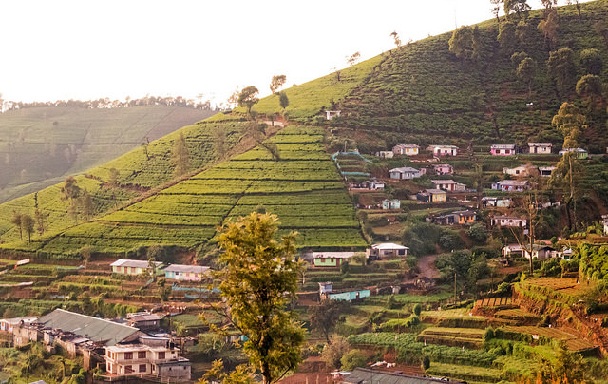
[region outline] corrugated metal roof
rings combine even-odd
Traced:
[[[345,376],[342,382],[349,383],[365,383],[394,384],[425,384],[444,383],[448,382],[446,379],[429,377],[417,376],[377,371],[368,369],[357,368],[352,371],[350,375]],[[465,383],[450,378],[449,383]]]
[[[122,259],[119,259],[110,264],[110,266],[136,267],[134,268],[148,268],[150,263],[146,260],[123,259]],[[153,262],[158,266],[159,266],[163,263],[157,261]]]
[[[57,309],[52,312],[40,318],[39,321],[47,327],[54,329],[59,329],[65,332],[71,332],[79,336],[87,337],[93,341],[98,342],[104,342],[105,346],[110,346],[122,341],[140,332],[139,329],[110,321],[105,319],[87,316],[71,312],[61,309]]]
[[[187,273],[185,272],[196,273],[204,273],[210,269],[211,268],[206,266],[190,265],[176,264],[172,264],[170,265],[164,269],[165,271],[174,272]]]

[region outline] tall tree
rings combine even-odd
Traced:
[[[83,189],[80,197],[79,198],[79,203],[81,208],[81,212],[85,220],[88,220],[92,215],[93,217],[95,207],[94,206],[93,201],[91,196],[86,189]]]
[[[501,51],[507,56],[511,56],[515,52],[517,44],[516,24],[510,21],[506,21],[499,25],[499,33],[497,37],[498,43],[499,41]]]
[[[224,252],[220,254],[219,261],[222,266],[214,275],[219,281],[220,294],[227,306],[225,313],[233,326],[248,339],[243,343],[243,349],[251,364],[260,370],[264,384],[273,383],[295,368],[301,360],[300,347],[304,339],[304,331],[294,312],[288,309],[288,305],[294,300],[297,287],[297,278],[302,265],[295,257],[295,233],[285,236],[280,241],[274,240],[278,227],[278,218],[271,214],[250,213],[250,215],[228,223],[224,226],[218,238],[218,245]]]
[[[584,74],[600,75],[603,66],[602,57],[598,49],[596,48],[588,48],[582,49],[579,53],[579,61]]]
[[[603,111],[605,104],[603,94],[603,85],[599,76],[590,74],[588,74],[581,77],[577,83],[576,88],[577,94],[585,100],[585,104],[587,105],[588,113],[592,115],[597,111]]]
[[[35,222],[33,218],[29,215],[28,214],[24,214],[22,215],[21,216],[21,226],[22,230],[26,233],[28,242],[29,244],[31,241],[31,236],[34,231],[34,226]]]
[[[454,30],[451,37],[448,42],[448,48],[450,52],[454,54],[458,58],[467,60],[473,58],[473,31],[469,26],[464,26]]]
[[[503,10],[507,18],[514,18],[520,20],[527,18],[528,11],[532,8],[527,4],[527,0],[503,0]]]
[[[285,114],[285,109],[289,106],[290,102],[288,97],[285,91],[281,91],[279,94],[279,102],[281,109],[282,107],[283,115]]]
[[[174,172],[176,176],[181,176],[188,172],[189,168],[189,153],[186,142],[182,132],[180,132],[178,139],[175,141],[173,149],[173,162],[175,166]]]
[[[20,236],[20,239],[23,240],[23,234],[22,219],[23,215],[22,213],[17,211],[13,211],[12,214],[10,221],[13,224],[18,228]]]
[[[402,43],[400,38],[397,32],[395,31],[394,31],[390,33],[390,35],[393,39],[394,45],[395,43],[396,48],[400,48]]]
[[[557,46],[558,42],[558,35],[559,19],[557,9],[550,9],[547,13],[545,18],[539,22],[538,29],[542,32],[549,49],[553,49]]]
[[[361,56],[359,50],[348,57],[347,58],[347,63],[352,66],[357,63]]]
[[[39,235],[43,235],[46,230],[46,220],[48,219],[49,215],[49,214],[43,211],[41,210],[43,209],[36,208],[34,213],[34,217],[36,222],[36,231],[37,229]]]
[[[565,99],[571,95],[575,89],[576,79],[576,66],[574,53],[572,49],[564,47],[550,53],[546,64],[549,75],[555,82],[558,95],[561,99]]]
[[[500,19],[499,15],[501,8],[502,0],[490,0],[491,6],[492,6],[491,9],[492,13],[495,17],[498,23],[500,24]]]
[[[247,109],[247,113],[251,116],[251,110],[254,105],[259,101],[258,95],[258,91],[257,87],[253,86],[247,86],[241,90],[237,97],[237,104],[240,106],[245,106]]]
[[[345,302],[338,300],[332,300],[328,298],[323,298],[319,304],[315,306],[311,306],[309,310],[310,316],[311,327],[321,332],[325,337],[328,344],[332,344],[330,337],[342,314],[344,313],[346,306]]]
[[[270,89],[273,94],[276,94],[279,88],[280,89],[286,82],[286,75],[274,75],[271,81],[270,88]]]
[[[532,85],[535,78],[536,74],[537,65],[535,60],[529,57],[525,57],[519,64],[516,72],[518,77],[523,83],[527,85],[528,89],[528,98],[532,97],[531,96],[532,90]]]

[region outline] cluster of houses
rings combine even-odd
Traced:
[[[156,261],[152,261],[129,259],[119,259],[110,264],[113,273],[129,276],[134,276],[149,275],[154,272],[151,269],[162,270],[165,278],[170,279],[186,281],[201,281],[208,278],[210,273],[210,267],[197,265],[171,264],[163,268],[163,263]]]
[[[176,339],[161,329],[161,321],[164,316],[148,312],[130,314],[124,319],[110,320],[97,317],[91,317],[61,309],[57,309],[42,317],[24,317],[0,319],[0,332],[5,334],[15,347],[24,346],[31,342],[41,342],[51,354],[58,347],[72,357],[79,355],[83,356],[85,369],[104,368],[104,377],[112,381],[122,377],[144,377],[164,381],[182,381],[191,379],[191,362],[181,355],[181,350]],[[196,265],[171,264],[163,268],[162,262],[130,259],[119,259],[110,264],[113,273],[128,276],[149,276],[156,271],[163,271],[165,278],[180,281],[199,281],[209,278],[210,268]]]
[[[31,342],[38,342],[43,344],[49,353],[54,353],[58,347],[72,357],[83,356],[84,366],[87,370],[101,368],[106,372],[101,375],[111,382],[123,377],[144,377],[164,381],[182,381],[191,379],[191,362],[181,355],[181,349],[170,335],[165,333],[153,334],[151,330],[157,330],[162,317],[149,313],[134,314],[121,323],[101,318],[87,316],[61,309],[57,309],[39,318],[31,317],[0,319],[0,330],[11,336],[14,347],[22,347]]]

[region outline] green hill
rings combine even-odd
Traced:
[[[75,177],[79,198],[71,198],[63,180],[49,188],[0,205],[0,247],[6,255],[21,251],[51,257],[76,257],[80,248],[89,245],[97,252],[116,255],[137,254],[156,243],[188,252],[206,247],[223,220],[263,207],[280,216],[283,229],[301,232],[299,247],[359,249],[366,245],[349,196],[328,154],[344,147],[358,147],[363,154],[388,149],[397,142],[455,144],[470,148],[453,161],[459,181],[473,186],[475,163],[484,161],[482,184],[502,176],[502,166],[516,166],[520,159],[493,159],[487,156],[489,142],[525,144],[529,141],[553,142],[559,149],[564,138],[550,123],[563,100],[577,104],[588,118],[580,143],[594,153],[604,153],[608,140],[604,97],[599,109],[590,108],[589,99],[570,88],[557,87],[553,72],[547,72],[545,63],[552,50],[568,46],[575,54],[575,69],[566,74],[576,82],[586,68],[580,51],[596,47],[600,61],[608,64],[607,38],[608,0],[583,4],[580,18],[574,7],[560,8],[557,40],[549,42],[538,30],[542,12],[531,12],[526,22],[516,22],[514,39],[508,48],[497,40],[500,29],[495,19],[479,24],[475,30],[477,55],[473,58],[458,58],[449,49],[449,33],[397,48],[369,60],[285,91],[291,104],[282,112],[276,94],[261,100],[254,108],[258,122],[248,121],[243,108],[188,126]],[[605,211],[608,203],[608,173],[601,157],[589,163],[587,174],[581,180],[582,190],[594,199],[593,214]],[[511,53],[523,51],[538,64],[530,87],[517,77]],[[46,227],[29,240],[12,221],[16,213],[40,218]],[[190,158],[186,174],[176,175],[175,151],[182,139]],[[382,163],[375,158],[367,170],[384,177],[387,167],[404,165],[402,158]],[[404,198],[417,188],[429,188],[430,182],[426,179],[392,191],[395,197]],[[284,114],[291,125],[285,129],[263,125],[268,116]],[[555,164],[559,155],[541,158],[524,157],[543,165]],[[323,111],[329,109],[341,110],[341,116],[326,122]],[[605,82],[608,69],[601,65],[600,78]]]
[[[146,143],[157,139],[185,125],[194,123],[210,116],[213,111],[177,106],[154,105],[156,106],[133,106],[126,108],[88,108],[84,106],[39,106],[10,110],[0,114],[0,155],[3,163],[0,169],[0,203],[37,190],[60,181],[68,175],[85,171],[93,166],[102,164]]]

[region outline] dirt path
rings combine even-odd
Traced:
[[[418,261],[418,266],[420,271],[418,277],[423,278],[436,279],[441,277],[439,270],[435,267],[435,262],[437,258],[437,255],[430,255],[422,257]]]

